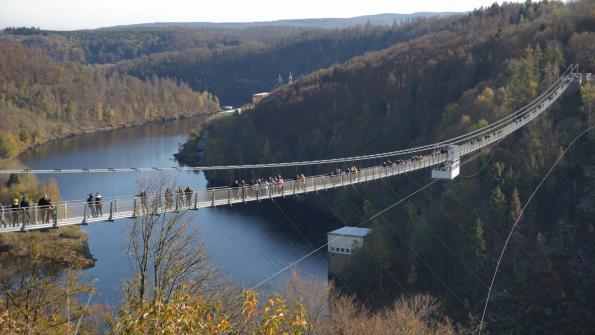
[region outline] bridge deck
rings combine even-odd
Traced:
[[[293,196],[377,180],[396,175],[431,167],[445,160],[440,155],[404,164],[389,166],[376,166],[362,169],[356,173],[336,175],[323,175],[306,178],[304,182],[297,180],[285,180],[282,188],[276,185],[255,187],[251,185],[237,188],[218,188],[195,191],[183,196],[173,195],[170,206],[166,206],[166,200],[164,195],[148,195],[147,203],[151,204],[158,197],[161,204],[159,212],[165,213],[181,210],[197,210],[201,208],[238,204],[275,198]],[[103,216],[94,218],[87,202],[64,202],[56,204],[52,210],[33,206],[25,213],[29,217],[30,223],[23,225],[23,210],[5,210],[2,216],[4,224],[0,223],[0,233],[40,229],[105,221],[112,221],[117,219],[132,218],[143,214],[142,203],[138,196],[103,200],[102,208]],[[12,225],[13,214],[17,215],[18,224]],[[46,223],[42,222],[44,214],[50,218]]]

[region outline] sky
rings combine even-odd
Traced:
[[[442,12],[447,11],[469,11],[479,7],[491,5],[495,0],[0,0],[0,28],[12,26],[31,26],[53,30],[64,30],[85,29],[127,24],[161,22],[236,22],[267,21],[283,19],[337,17],[348,17],[384,13],[410,13],[424,11]]]

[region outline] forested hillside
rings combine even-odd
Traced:
[[[595,71],[595,5],[591,0],[568,3],[545,1],[537,3],[495,5],[472,13],[434,32],[305,76],[292,85],[279,88],[252,111],[234,117],[219,119],[208,125],[203,164],[210,165],[307,160],[387,151],[431,142],[469,131],[510,113],[543,91],[569,63],[578,63],[583,71]],[[362,253],[360,266],[344,276],[350,287],[375,308],[387,304],[403,292],[431,292],[445,302],[451,314],[460,322],[480,315],[495,264],[509,230],[526,200],[564,147],[580,132],[593,124],[591,110],[595,97],[593,84],[586,83],[554,105],[546,115],[500,144],[487,155],[465,166],[461,178],[449,183],[440,183],[372,223],[374,230],[369,250]],[[595,216],[593,172],[595,168],[595,135],[581,140],[563,161],[528,208],[508,248],[487,315],[489,329],[497,333],[585,333],[594,328],[595,267],[589,260],[595,257],[593,220]],[[427,172],[319,195],[328,201],[322,202],[315,196],[304,199],[306,204],[320,206],[344,219],[347,225],[354,225],[428,182]],[[197,138],[184,149],[196,150]]]
[[[425,34],[443,29],[453,21],[453,17],[430,19],[421,18],[406,24],[387,26],[375,26],[369,25],[345,29],[314,29],[299,31],[277,38],[223,45],[216,48],[202,48],[190,50],[153,54],[142,58],[119,64],[119,69],[141,78],[146,78],[154,74],[160,76],[173,77],[185,82],[195,90],[207,90],[218,96],[225,105],[239,105],[249,101],[253,93],[271,90],[279,85],[279,79],[286,84],[290,71],[295,78],[321,68],[343,62],[355,56],[362,55],[367,52],[386,48],[396,43],[409,40]],[[275,31],[279,28],[262,28],[262,31]]]
[[[432,19],[424,18],[425,14],[406,22],[396,21],[390,25],[365,24],[341,29],[327,29],[299,26],[259,26],[237,29],[225,29],[209,27],[192,28],[184,27],[120,28],[67,32],[44,31],[34,28],[14,28],[6,29],[0,39],[21,43],[26,46],[38,48],[58,63],[73,61],[88,64],[106,64],[117,63],[118,70],[145,80],[155,75],[162,78],[175,78],[178,83],[184,82],[197,91],[208,91],[218,96],[223,105],[239,105],[249,101],[253,93],[272,90],[279,85],[279,80],[287,83],[289,72],[295,78],[368,52],[383,49],[391,45],[444,29],[455,20],[455,16],[443,16]]]
[[[286,37],[298,34],[309,29],[301,27],[280,27],[276,29],[261,28],[243,29],[219,29],[199,28],[193,29],[169,27],[150,29],[106,29],[71,31],[47,31],[34,28],[8,28],[3,31],[4,38],[19,42],[25,45],[40,48],[51,57],[58,62],[69,60],[82,62],[90,64],[107,64],[125,60],[129,60],[156,53],[163,53],[175,51],[179,52],[198,49],[215,49],[231,46],[254,43],[265,45]]]
[[[0,44],[0,112],[2,116],[0,127],[0,159],[12,157],[26,147],[67,135],[114,127],[131,125],[143,122],[209,113],[218,110],[218,100],[207,92],[197,93],[184,84],[179,84],[170,79],[153,77],[143,81],[137,78],[118,73],[108,67],[85,65],[76,62],[56,63],[38,49],[25,47],[21,44],[4,41]]]

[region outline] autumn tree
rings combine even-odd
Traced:
[[[0,244],[8,247],[8,251],[0,252],[0,320],[0,333],[7,334],[19,333],[40,334],[64,334],[78,332],[96,332],[103,321],[103,309],[93,304],[87,304],[95,294],[93,283],[84,278],[80,270],[93,262],[88,255],[84,255],[86,239],[78,227],[65,227],[59,232],[33,232],[26,235],[12,234],[3,234]]]
[[[139,195],[143,190],[147,196],[138,198],[138,214],[131,226],[129,233],[129,252],[133,275],[126,290],[127,302],[144,304],[145,300],[166,302],[182,284],[186,284],[186,290],[190,292],[197,291],[203,288],[210,272],[206,262],[207,258],[206,252],[199,240],[200,233],[190,229],[191,219],[187,210],[182,209],[172,212],[167,200],[162,198],[167,188],[173,189],[172,185],[168,182],[165,176],[161,176],[141,183]],[[175,199],[179,203],[185,203],[185,199]]]

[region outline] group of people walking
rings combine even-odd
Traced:
[[[339,168],[338,168],[332,171],[329,175],[333,176],[342,175],[347,175],[356,174],[358,173],[360,169],[354,165],[353,165],[343,170]]]
[[[340,183],[342,179],[341,175],[342,176],[348,176],[350,177],[355,175],[361,170],[355,165],[353,165],[348,167],[343,170],[343,169],[338,168],[329,173],[330,181],[334,184]]]
[[[285,186],[285,181],[281,175],[272,177],[252,179],[249,183],[244,180],[235,180],[231,186],[234,199],[240,199],[243,197],[250,197],[274,195],[283,194]],[[361,170],[354,165],[344,169],[337,168],[328,174],[331,178],[337,177],[343,175],[355,175]],[[298,173],[291,182],[293,182],[297,190],[305,191],[306,187],[306,176],[302,173]]]
[[[285,185],[285,181],[281,175],[272,177],[252,179],[248,184],[243,180],[239,181],[235,180],[232,186],[234,189],[234,197],[237,199],[248,196],[265,196],[271,194],[283,194]],[[303,180],[305,185],[305,176],[302,174],[297,174],[296,180]]]
[[[192,196],[194,192],[192,188],[188,185],[185,189],[179,186],[176,192],[175,202],[177,209],[184,207],[184,206],[189,207],[192,205]],[[172,209],[174,206],[174,193],[171,188],[168,187],[165,192],[165,203],[167,209]]]
[[[89,215],[94,218],[103,217],[102,208],[103,210],[103,199],[102,195],[98,192],[94,193],[96,194],[90,193],[86,201],[88,206],[89,210],[90,213],[87,214],[88,217]]]
[[[27,225],[31,224],[32,213],[35,215],[34,219],[43,223],[49,223],[55,220],[55,207],[47,194],[44,194],[37,203],[37,206],[32,206],[26,196],[23,196],[19,201],[19,198],[14,198],[10,206],[5,206],[0,202],[0,224],[5,228],[9,226],[15,227]]]

